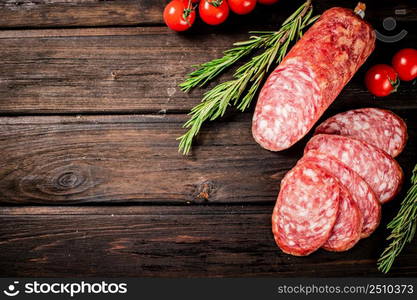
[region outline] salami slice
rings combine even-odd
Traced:
[[[361,236],[361,238],[367,237],[374,232],[374,231],[379,225],[381,217],[381,206],[376,195],[366,181],[354,171],[343,163],[331,156],[314,150],[311,150],[306,153],[299,163],[309,162],[317,165],[325,169],[333,175],[347,188],[358,207],[361,213],[363,221]]]
[[[325,11],[319,19],[294,46],[282,62],[272,73],[267,80],[260,93],[253,118],[252,127],[253,137],[262,147],[274,151],[287,149],[299,140],[309,131],[374,49],[375,41],[375,34],[371,26],[354,14],[352,10],[336,7]]]
[[[330,236],[322,248],[328,251],[332,251],[339,252],[348,250],[354,246],[360,239],[362,230],[362,215],[357,205],[348,191],[344,186],[341,186],[340,193],[340,200],[338,213],[336,221]]]
[[[286,253],[298,256],[305,256],[310,254],[321,247],[328,239],[336,220],[339,208],[340,196],[340,185],[337,179],[320,167],[306,163],[295,167],[285,176],[274,210],[272,217],[272,229],[277,245]]]
[[[329,118],[318,126],[315,131],[315,134],[334,134],[352,137],[369,143],[383,150],[394,157],[401,153],[407,141],[407,127],[405,121],[391,111],[375,108],[364,108],[362,109],[356,109],[341,113]]]
[[[384,151],[372,145],[356,139],[337,135],[320,134],[313,137],[307,144],[304,150],[306,154],[308,151],[315,150],[332,156],[339,160],[361,176],[371,187],[379,199],[380,203],[384,203],[394,198],[399,191],[403,181],[403,173],[401,168],[395,160],[388,154]]]

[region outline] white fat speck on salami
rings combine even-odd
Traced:
[[[357,204],[353,199],[349,191],[341,184],[338,215],[330,236],[322,248],[328,251],[333,251],[337,252],[346,251],[352,248],[359,240],[361,236],[363,220],[362,216]]]
[[[329,238],[337,217],[340,199],[340,184],[336,178],[321,168],[315,165],[306,163],[302,165],[298,165],[287,173],[282,183],[272,217],[272,229],[276,243],[283,252],[298,256],[305,256],[310,254],[320,248]]]
[[[337,178],[341,183],[349,192],[360,210],[363,221],[361,234],[361,238],[367,237],[374,232],[380,223],[381,215],[381,205],[379,202],[377,197],[372,189],[369,185],[361,176],[346,165],[332,156],[315,150],[311,150],[306,153],[298,163],[302,163],[307,162],[315,164],[325,169]]]
[[[407,127],[405,121],[391,111],[375,108],[363,108],[348,111],[334,115],[319,125],[315,130],[315,134],[334,134],[352,137],[366,142],[375,146],[383,150],[394,157],[400,154],[404,148],[407,141]]]
[[[333,156],[349,167],[361,176],[370,186],[378,197],[380,203],[384,203],[394,198],[400,190],[403,180],[403,173],[401,168],[395,160],[388,154],[384,151],[368,143],[352,138],[343,136],[328,134],[319,134],[314,136],[307,144],[303,153],[313,150]]]

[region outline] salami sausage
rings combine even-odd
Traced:
[[[328,251],[332,251],[339,252],[348,250],[354,246],[359,240],[361,235],[363,219],[360,210],[347,189],[343,186],[341,186],[339,208],[336,221],[330,236],[322,248]]]
[[[319,19],[294,46],[282,62],[272,73],[267,80],[260,93],[253,118],[252,127],[253,138],[263,147],[273,151],[283,150],[290,147],[299,140],[309,131],[374,49],[375,41],[375,34],[372,27],[348,9],[336,7],[325,11]]]
[[[405,122],[398,116],[391,111],[375,108],[364,108],[362,109],[356,109],[341,113],[329,118],[318,126],[315,131],[315,134],[334,134],[352,137],[356,138],[371,144],[383,150],[395,158],[404,149],[407,139],[407,127]]]
[[[340,184],[337,179],[320,167],[306,163],[295,167],[286,175],[282,183],[281,188],[274,210],[272,217],[272,229],[277,245],[286,253],[298,256],[303,256],[308,255],[321,247],[329,238],[336,220],[339,208],[340,196]]]
[[[384,151],[374,146],[362,141],[352,138],[336,135],[320,134],[314,136],[307,144],[304,150],[306,154],[308,151],[315,150],[332,156],[339,160],[361,176],[371,187],[378,197],[380,203],[384,203],[394,198],[399,191],[403,181],[403,173],[401,168],[395,160],[388,154]]]
[[[352,196],[353,199],[356,203],[361,213],[363,221],[361,236],[361,238],[367,237],[374,232],[374,231],[379,225],[381,217],[381,206],[376,195],[366,181],[354,171],[343,163],[329,155],[312,150],[307,152],[299,162],[300,163],[308,162],[316,164],[325,169],[337,178],[338,178],[341,184],[345,186]]]

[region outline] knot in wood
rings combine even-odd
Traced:
[[[44,194],[53,195],[61,195],[66,196],[80,193],[94,186],[95,181],[89,165],[81,164],[69,164],[60,166],[45,168],[43,170],[39,170],[36,177],[38,191]]]
[[[214,190],[214,184],[208,180],[197,185],[194,200],[194,202],[199,203],[201,203],[209,200],[212,196],[212,194]]]
[[[85,163],[76,161],[70,162],[57,160],[51,163],[48,163],[33,169],[30,173],[23,177],[19,183],[20,188],[22,193],[34,200],[34,202],[51,201],[59,201],[70,202],[79,199],[80,195],[89,190],[102,183],[104,179],[103,170]]]
[[[85,178],[83,178],[83,174],[76,173],[72,171],[71,172],[67,172],[60,175],[58,177],[56,180],[57,185],[65,189],[70,189],[75,188],[81,185],[85,180]]]

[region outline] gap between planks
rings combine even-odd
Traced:
[[[110,27],[88,28],[69,28],[47,29],[21,29],[13,30],[9,29],[5,30],[0,30],[0,39],[19,38],[29,38],[64,37],[83,37],[106,36],[120,36],[143,35],[150,34],[148,35],[161,34],[172,34],[171,30],[165,26],[157,27],[159,26],[151,27],[139,27],[136,26],[132,27]]]
[[[139,215],[190,215],[235,214],[246,214],[257,215],[272,214],[272,209],[273,203],[268,203],[264,205],[256,204],[247,204],[243,205],[241,204],[235,205],[231,204],[189,205],[101,205],[79,206],[0,206],[0,216],[13,216],[26,215],[31,216],[54,215]]]

